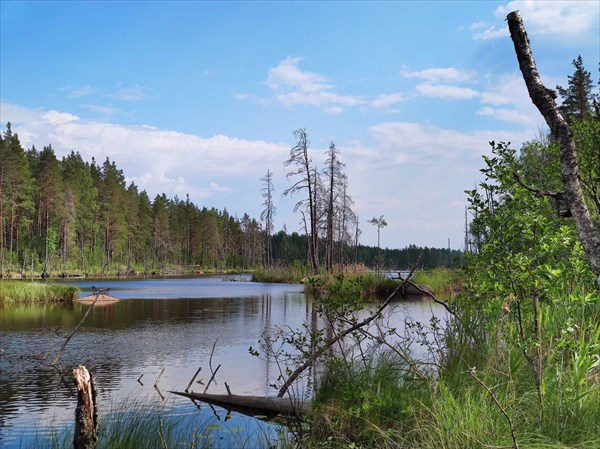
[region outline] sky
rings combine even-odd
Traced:
[[[153,198],[158,194],[189,199],[201,207],[225,209],[232,215],[258,217],[264,208],[261,179],[271,170],[275,189],[275,230],[301,231],[301,216],[292,209],[301,196],[283,197],[282,192],[292,184],[283,165],[295,143],[293,130],[306,128],[314,164],[322,166],[329,143],[334,142],[345,165],[355,212],[359,215],[362,244],[377,245],[377,229],[367,221],[382,214],[389,225],[381,230],[381,247],[402,248],[409,245],[464,248],[466,191],[481,182],[482,155],[490,154],[490,140],[510,142],[517,149],[547,128],[527,95],[505,22],[506,15],[515,9],[521,12],[543,82],[549,87],[565,86],[574,69],[571,62],[579,55],[597,83],[600,58],[600,1],[330,1],[326,2],[182,1],[0,1],[0,122],[11,122],[24,147],[51,145],[59,158],[77,150],[86,161],[114,161],[128,179]]]

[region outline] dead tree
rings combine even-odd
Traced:
[[[507,19],[510,32],[521,71],[531,99],[544,118],[560,147],[561,172],[565,198],[575,224],[578,236],[587,255],[592,269],[597,277],[597,282],[600,286],[600,240],[599,231],[594,224],[584,199],[580,178],[577,157],[577,150],[571,129],[556,104],[557,93],[542,84],[530,46],[521,15],[517,10],[508,14]]]
[[[97,401],[96,403],[97,391],[93,377],[85,366],[81,365],[73,369],[73,376],[77,391],[77,406],[75,412],[75,420],[74,449],[95,449],[98,440],[97,433]]]

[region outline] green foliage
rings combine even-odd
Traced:
[[[423,284],[429,286],[438,297],[447,297],[455,292],[459,292],[463,289],[464,275],[464,271],[457,269],[450,269],[443,267],[426,270],[419,270],[414,273],[411,280],[418,284]]]
[[[52,284],[16,281],[0,281],[0,303],[37,302],[73,302],[79,295],[79,289],[73,286],[57,284]]]
[[[253,281],[267,283],[301,283],[310,271],[310,268],[297,262],[289,266],[273,267],[268,268],[260,267],[253,271]]]
[[[454,298],[453,309],[455,313],[442,330],[437,322],[434,341],[425,341],[426,330],[418,323],[406,324],[413,332],[403,344],[421,344],[430,354],[434,364],[408,358],[397,344],[390,345],[409,369],[397,371],[384,383],[398,389],[391,395],[398,399],[388,408],[384,395],[371,395],[379,363],[386,364],[372,354],[354,359],[338,358],[329,364],[317,391],[318,413],[310,419],[310,431],[303,442],[306,447],[461,448],[514,447],[513,436],[521,448],[600,447],[600,293],[572,223],[557,214],[561,205],[552,197],[536,193],[535,189],[549,190],[559,186],[551,181],[555,167],[552,154],[555,148],[528,144],[519,155],[507,145],[492,143],[492,156],[485,157],[484,178],[479,190],[468,191],[473,219],[470,229],[474,253],[469,255],[465,274],[465,294]],[[461,283],[450,272],[438,271],[419,273],[415,281],[423,283]],[[535,174],[530,165],[535,158],[543,158],[545,149],[552,153],[543,169],[548,171],[548,183],[542,184],[545,174]],[[415,386],[415,366],[426,375],[417,377],[420,384]]]
[[[582,58],[580,55],[571,62],[575,68],[574,74],[568,77],[568,86],[564,88],[560,86],[556,87],[563,101],[560,109],[564,116],[571,121],[577,120],[582,121],[591,117],[593,108],[592,107],[594,97],[593,92],[593,82],[591,78],[591,73],[584,68]]]
[[[428,387],[421,382],[408,380],[403,374],[407,372],[407,367],[403,360],[387,352],[374,359],[369,359],[361,363],[352,363],[342,360],[334,360],[329,364],[325,373],[319,381],[315,399],[317,406],[314,414],[309,418],[311,432],[306,438],[306,443],[309,447],[317,441],[328,441],[332,447],[349,447],[343,444],[351,441],[357,447],[388,447],[391,441],[401,442],[402,434],[413,424],[415,400],[424,396],[420,394],[419,389]]]

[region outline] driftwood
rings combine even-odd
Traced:
[[[98,440],[97,433],[97,392],[94,380],[92,375],[85,367],[81,365],[73,369],[73,376],[77,391],[77,406],[75,412],[75,420],[74,449],[95,449]]]
[[[576,227],[577,233],[584,249],[587,254],[592,268],[597,277],[597,281],[600,286],[600,236],[586,205],[582,189],[577,158],[577,150],[571,129],[559,109],[555,101],[556,93],[543,85],[531,50],[529,40],[519,11],[508,13],[507,20],[510,33],[519,65],[531,100],[542,115],[559,144],[562,180],[564,188],[564,196]]]
[[[291,398],[256,396],[251,396],[227,394],[223,395],[216,394],[194,393],[171,391],[171,393],[197,400],[221,407],[231,411],[236,411],[251,416],[259,416],[273,417],[279,415],[292,416],[296,416],[311,410],[311,405],[310,401],[304,401]]]

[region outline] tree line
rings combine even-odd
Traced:
[[[238,269],[299,263],[309,265],[316,272],[322,265],[330,271],[334,264],[356,263],[375,264],[377,249],[358,244],[360,232],[358,218],[352,209],[352,200],[348,193],[348,180],[334,142],[328,149],[325,167],[319,170],[312,162],[306,130],[298,130],[294,133],[298,140],[285,164],[289,168],[288,177],[293,183],[283,194],[299,196],[295,209],[301,216],[301,233],[288,233],[286,228],[275,234],[273,223],[275,215],[273,178],[270,169],[261,180],[264,210],[259,220],[244,213],[241,218],[224,210],[198,206],[186,198],[169,198],[163,193],[152,199],[132,182],[127,185],[124,173],[109,157],[102,163],[84,161],[79,152],[73,151],[59,160],[51,146],[24,148],[9,122],[0,138],[0,277],[11,273],[72,274],[124,274],[161,272],[172,266],[217,270]],[[404,250],[384,250],[384,259],[388,265],[403,267],[409,265],[414,250],[412,246]],[[432,254],[431,265],[451,265],[459,259],[457,253],[445,254],[446,250],[426,249]]]

